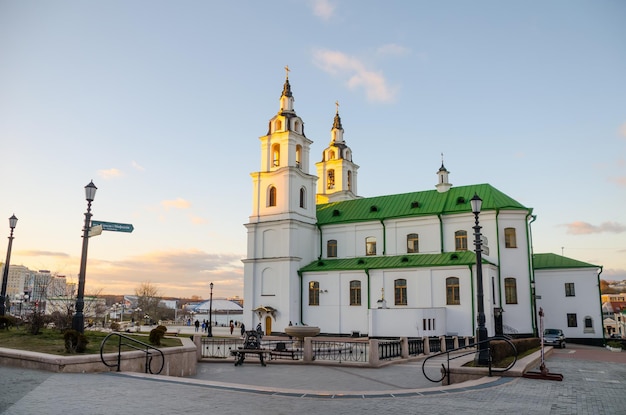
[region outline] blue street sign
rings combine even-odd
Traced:
[[[111,222],[97,221],[92,220],[91,223],[92,227],[95,226],[101,225],[103,231],[111,231],[131,233],[134,229],[133,225],[131,224],[115,223]]]

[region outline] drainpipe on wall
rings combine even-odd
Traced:
[[[474,275],[472,266],[471,263],[468,267],[470,271],[470,284],[471,288],[472,308],[471,306],[472,314],[472,318],[471,316],[472,322],[472,333],[476,334],[476,324],[475,307],[474,283]],[[477,339],[474,340],[477,341]]]
[[[600,312],[602,324],[602,328],[603,344],[606,344],[605,330],[604,323],[604,318],[602,308],[602,302],[601,297],[602,293],[601,292],[600,275],[603,271],[603,266],[600,266],[600,271],[598,274],[598,287],[600,302]]]
[[[537,219],[537,215],[532,215],[532,211],[529,212],[526,218],[528,225],[526,230],[527,232],[527,236],[529,252],[529,256],[528,265],[530,278],[531,306],[531,314],[532,312],[531,320],[533,333],[536,337],[539,335],[537,325],[536,294],[535,296],[536,284],[534,270],[532,263],[534,251],[533,253],[532,235],[531,224]],[[528,217],[532,218],[530,222],[528,222]]]
[[[319,231],[320,249],[319,253],[318,260],[321,260],[323,251],[323,243],[322,230],[320,225],[318,224],[320,223],[316,223],[316,227],[317,227]]]
[[[498,274],[498,306],[502,309],[502,288],[501,267],[501,263],[500,248],[499,241],[500,237],[499,228],[499,217],[500,209],[496,209],[496,242],[498,262],[497,272]]]
[[[300,279],[300,299],[299,297],[300,308],[299,312],[300,312],[299,320],[301,325],[305,325],[303,321],[302,322],[303,306],[303,297],[302,299],[303,293],[303,283],[302,272],[298,269],[297,273]]]
[[[440,253],[443,253],[444,251],[444,246],[443,227],[442,218],[441,214],[438,214],[437,216],[439,220],[440,236]]]
[[[384,223],[384,219],[380,219],[381,224],[383,228],[383,255],[386,255],[386,228]]]
[[[367,284],[368,288],[367,301],[367,305],[368,311],[369,313],[371,302],[371,291],[370,278],[369,269],[365,268],[364,271],[367,276]]]

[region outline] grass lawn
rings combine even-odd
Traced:
[[[63,333],[58,330],[52,329],[42,329],[39,335],[32,335],[26,328],[22,327],[17,328],[13,327],[8,330],[0,330],[0,347],[38,352],[50,354],[68,356],[72,354],[66,352],[64,342]],[[109,333],[92,331],[85,330],[85,335],[89,341],[85,354],[99,354],[102,341]],[[160,348],[182,346],[180,339],[172,337],[166,337],[162,339]],[[112,336],[107,342],[104,350],[105,353],[118,351],[118,336]],[[148,333],[120,333],[143,342],[149,344]],[[122,351],[135,350],[128,347],[122,346]]]

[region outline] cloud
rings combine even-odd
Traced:
[[[367,99],[372,102],[381,102],[385,103],[392,102],[395,98],[397,90],[393,89],[388,85],[387,81],[382,73],[370,70],[358,59],[337,51],[320,49],[315,51],[313,55],[314,62],[319,68],[333,76],[345,79],[346,85],[351,89],[356,89],[360,88],[364,89]]]
[[[410,49],[400,45],[394,44],[388,44],[382,46],[378,48],[377,53],[383,56],[402,56],[406,55],[410,53]]]
[[[181,198],[179,198],[175,200],[165,200],[161,202],[161,204],[167,211],[171,208],[178,209],[187,209],[191,207],[191,203],[188,201]]]
[[[110,168],[112,169],[103,170],[99,170],[98,173],[99,176],[104,179],[109,179],[113,178],[122,177],[123,173],[119,170],[115,168]]]
[[[203,224],[207,223],[207,220],[204,218],[196,216],[191,215],[190,218],[191,222],[194,224]]]
[[[136,170],[140,171],[144,171],[145,169],[144,167],[140,165],[135,161],[134,160],[131,162],[131,166]]]
[[[28,257],[39,257],[43,256],[48,257],[60,257],[65,258],[69,257],[69,254],[61,252],[46,251],[34,250],[23,250],[15,252],[16,255]]]
[[[609,181],[614,183],[621,187],[626,187],[626,176],[621,176],[619,177],[615,177],[609,178]]]
[[[626,232],[626,226],[620,224],[616,222],[605,222],[599,225],[594,225],[581,221],[577,221],[572,223],[561,225],[567,227],[567,233],[571,234],[580,235],[588,234],[605,233],[621,233]]]
[[[310,0],[309,3],[313,11],[314,15],[321,18],[326,21],[330,20],[334,15],[335,10],[337,6],[329,0]]]
[[[625,123],[620,126],[619,133],[622,137],[622,138],[626,139],[626,123]]]

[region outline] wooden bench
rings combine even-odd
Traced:
[[[277,343],[275,349],[271,350],[270,353],[270,360],[276,359],[280,357],[291,357],[293,361],[298,359],[298,358],[295,350],[286,348],[286,344],[282,342],[278,342],[280,343]]]
[[[231,350],[230,355],[235,357],[235,366],[242,365],[244,361],[247,354],[257,355],[259,359],[262,366],[266,366],[264,359],[265,356],[269,351],[260,347],[260,334],[255,331],[246,331],[245,333],[244,346],[235,350]]]

